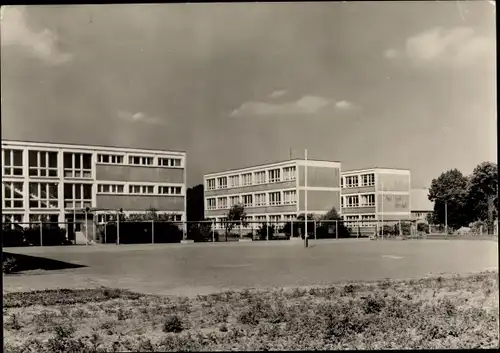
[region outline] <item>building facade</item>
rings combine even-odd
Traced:
[[[205,217],[218,222],[224,221],[229,210],[234,204],[242,204],[245,208],[248,221],[259,222],[280,222],[294,219],[305,211],[305,176],[307,162],[307,213],[324,214],[333,207],[340,210],[340,184],[341,162],[336,162],[312,160],[294,159],[275,163],[221,172],[205,174],[204,181]]]
[[[428,188],[423,188],[421,189],[411,189],[411,219],[419,223],[428,223],[428,215],[432,213],[434,208],[434,203],[429,200],[427,195],[428,195]]]
[[[182,152],[95,146],[45,143],[2,140],[2,216],[4,222],[36,222],[40,221],[65,222],[82,221],[84,212],[87,206],[96,210],[87,215],[88,222],[102,222],[116,214],[116,210],[122,209],[125,214],[145,212],[147,208],[154,208],[160,213],[168,213],[174,220],[185,221],[186,203],[186,154]]]
[[[359,225],[360,227],[369,228],[375,227],[377,223],[389,221],[406,220],[410,220],[410,207],[411,195],[410,191],[411,175],[409,170],[399,169],[374,168],[372,169],[362,169],[342,172],[341,177],[342,196],[341,199],[341,213],[344,220],[349,222],[353,227]]]

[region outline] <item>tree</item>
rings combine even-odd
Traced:
[[[493,225],[494,219],[498,217],[498,168],[497,164],[490,162],[483,162],[475,168],[469,180],[469,184],[467,202],[468,207],[471,211],[471,221],[487,221],[489,233],[493,231]]]
[[[336,232],[338,228],[338,237],[349,237],[351,232],[345,227],[343,222],[338,222],[336,226],[331,222],[324,222],[326,223],[321,223],[319,227],[317,227],[317,236],[322,237],[329,237],[333,233],[333,229],[336,228],[335,231]],[[342,219],[335,208],[336,207],[332,207],[327,213],[320,217],[319,221],[342,221]]]
[[[246,213],[243,205],[239,204],[236,204],[231,207],[226,217],[227,219],[225,223],[225,232],[226,242],[227,240],[228,235],[234,227],[235,226],[235,222],[240,221],[242,221],[242,225],[245,226],[249,223],[243,221],[246,216]]]
[[[433,179],[429,191],[428,197],[430,201],[434,202],[434,210],[432,216],[433,223],[441,224],[445,224],[446,214],[447,216],[447,224],[453,228],[459,228],[468,225],[471,216],[466,207],[469,181],[467,177],[462,174],[458,169],[453,169],[441,174],[437,179]]]
[[[204,219],[204,187],[202,183],[191,188],[187,188],[186,201],[186,206],[187,220],[194,222],[199,221]]]

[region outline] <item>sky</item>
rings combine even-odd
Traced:
[[[413,188],[424,188],[442,172],[455,167],[468,175],[480,161],[497,161],[495,5],[492,1],[402,2],[371,2],[160,4],[17,6],[1,7],[1,136],[6,139],[180,150],[187,151],[188,187],[202,182],[203,173],[261,164],[274,161],[303,157],[305,147],[309,158],[342,161],[342,170],[370,167],[410,168]]]

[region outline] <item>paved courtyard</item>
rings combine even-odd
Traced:
[[[4,276],[4,292],[53,288],[83,288],[103,286],[121,288],[153,294],[168,294],[191,295],[212,293],[230,289],[322,285],[347,281],[367,281],[383,279],[413,278],[436,274],[466,273],[498,269],[498,243],[493,241],[440,240],[376,241],[354,240],[312,240],[309,248],[304,248],[302,241],[287,241],[235,243],[167,244],[153,245],[110,245],[16,248],[8,248],[3,251],[53,259],[83,266],[79,268],[48,271],[35,271],[14,275]]]

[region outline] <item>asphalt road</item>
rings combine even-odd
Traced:
[[[132,245],[111,245],[25,248],[8,248],[3,251],[47,258],[85,266],[80,268],[50,271],[40,271],[4,276],[4,292],[62,288],[84,288],[102,286],[123,288],[153,294],[168,294],[191,295],[212,293],[230,289],[321,285],[349,281],[368,281],[389,278],[394,279],[415,278],[436,274],[467,273],[498,269],[498,243],[493,241],[439,240],[373,241],[365,240],[311,240],[309,248],[304,248],[302,241],[249,242],[243,243]]]

